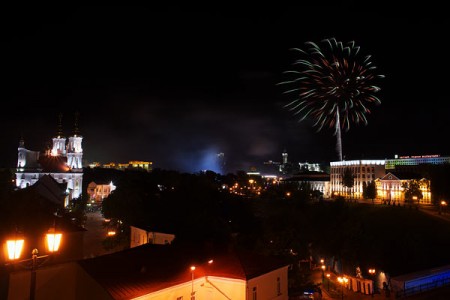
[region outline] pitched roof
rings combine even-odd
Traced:
[[[67,187],[67,183],[63,184],[57,182],[52,176],[46,174],[41,177],[38,180],[34,185],[28,188],[34,189],[41,195],[52,202],[59,205],[64,205],[64,200],[66,196],[65,191]]]
[[[380,180],[401,180],[398,177],[393,174],[389,172],[390,173],[388,173],[381,178]]]
[[[115,299],[127,299],[140,296],[179,284],[190,282],[192,276],[190,266],[195,265],[194,277],[202,277],[206,275],[246,280],[253,278],[288,265],[288,263],[280,260],[241,251],[232,250],[206,253],[200,249],[196,249],[185,246],[181,247],[172,245],[158,245],[146,244],[141,246],[114,253],[85,260],[79,262],[82,268],[95,280]],[[213,265],[208,266],[207,260],[214,259]]]

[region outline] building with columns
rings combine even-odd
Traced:
[[[397,174],[395,175],[390,172],[386,173],[386,160],[353,160],[349,161],[344,161],[330,162],[330,194],[333,196],[343,196],[350,199],[363,199],[363,187],[368,185],[371,180],[375,182],[377,194],[377,200],[382,202],[404,204],[405,200],[405,190],[403,186],[415,180],[418,182],[423,198],[418,200],[418,204],[431,204],[431,197],[430,180],[419,175],[415,174]],[[344,171],[349,168],[354,180],[354,184],[352,188],[348,188],[343,185],[343,177]]]
[[[330,189],[331,195],[340,195],[347,198],[362,199],[363,185],[372,181],[385,175],[385,160],[352,160],[348,161],[344,161],[330,162]],[[354,184],[352,188],[348,188],[343,185],[343,173],[346,168],[350,169],[354,177]]]
[[[414,180],[416,180],[423,198],[414,200],[413,203],[424,204],[431,204],[431,197],[430,180],[423,178],[411,176],[404,177],[395,175],[389,172],[381,178],[377,178],[375,182],[377,193],[377,198],[381,200],[386,202],[391,203],[405,204],[405,200],[404,185]]]
[[[67,198],[63,206],[68,206],[70,200],[81,197],[82,193],[82,184],[83,172],[82,159],[83,155],[82,142],[82,137],[79,132],[78,125],[78,117],[75,115],[74,129],[71,135],[67,138],[63,135],[62,124],[62,115],[60,114],[59,119],[57,133],[52,139],[53,143],[51,148],[42,153],[39,151],[34,151],[27,149],[23,138],[20,139],[18,150],[18,159],[16,173],[16,187],[21,189],[35,184],[39,179],[45,175],[49,175],[55,179],[58,183],[66,184],[66,188]]]

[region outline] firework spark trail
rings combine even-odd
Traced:
[[[349,42],[345,45],[333,38],[320,41],[324,44],[323,48],[313,42],[305,42],[306,49],[293,48],[303,57],[294,61],[295,70],[288,70],[283,73],[291,78],[278,84],[286,85],[290,88],[282,93],[287,94],[295,94],[295,99],[284,106],[296,115],[301,115],[299,122],[309,118],[315,119],[314,125],[320,131],[325,127],[334,128],[334,134],[337,138],[337,148],[339,159],[342,160],[342,151],[341,130],[349,131],[351,124],[368,123],[366,115],[372,112],[368,109],[372,104],[377,105],[381,103],[380,99],[373,95],[381,89],[372,83],[376,80],[385,76],[375,74],[376,67],[372,63],[370,55],[361,56],[360,47],[355,45],[354,41]]]

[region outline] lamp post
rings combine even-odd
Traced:
[[[375,273],[375,269],[372,268],[368,270],[368,271],[372,278],[372,289],[371,293],[372,297],[374,297],[375,287],[375,282],[374,277]]]
[[[192,281],[191,279],[192,284],[191,295],[191,300],[195,300],[194,284],[194,272],[196,268],[195,266],[192,266],[190,267],[192,275]]]
[[[447,206],[447,202],[443,200],[440,202],[439,209],[439,214],[443,213],[444,212],[444,208]]]
[[[208,275],[210,270],[210,266],[213,264],[214,260],[213,259],[209,259],[211,260],[208,260],[207,265],[207,269],[208,273],[206,275],[205,273],[206,277],[205,275],[206,279]]]
[[[326,275],[328,283],[327,281],[327,291],[329,291],[330,281],[330,275],[331,277],[330,273],[327,273]]]
[[[28,264],[27,268],[31,270],[30,288],[29,299],[34,300],[35,299],[36,283],[36,271],[38,267],[42,265],[46,262],[50,255],[50,254],[38,256],[39,252],[38,249],[34,248],[31,253],[31,258],[18,261],[24,244],[24,239],[12,239],[6,241],[7,249],[7,253],[8,261],[12,264]],[[48,232],[46,236],[46,243],[47,249],[49,253],[56,253],[59,249],[62,237],[62,233],[57,233],[54,229]]]
[[[338,281],[342,286],[341,300],[342,299],[344,299],[344,284],[345,286],[348,282],[348,278],[344,277],[338,277]]]
[[[324,281],[324,276],[325,278],[324,272],[326,268],[326,266],[324,265],[321,266],[322,272],[322,284]]]

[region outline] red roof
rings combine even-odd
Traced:
[[[172,245],[155,245],[148,244],[111,254],[80,261],[79,263],[91,277],[95,280],[115,299],[127,299],[140,296],[179,284],[191,281],[191,273],[190,266],[195,265],[194,277],[202,277],[206,275],[246,280],[253,278],[288,265],[288,263],[276,259],[240,251],[222,251],[207,255],[199,249],[189,249]],[[214,259],[213,264],[208,265],[207,260]]]

